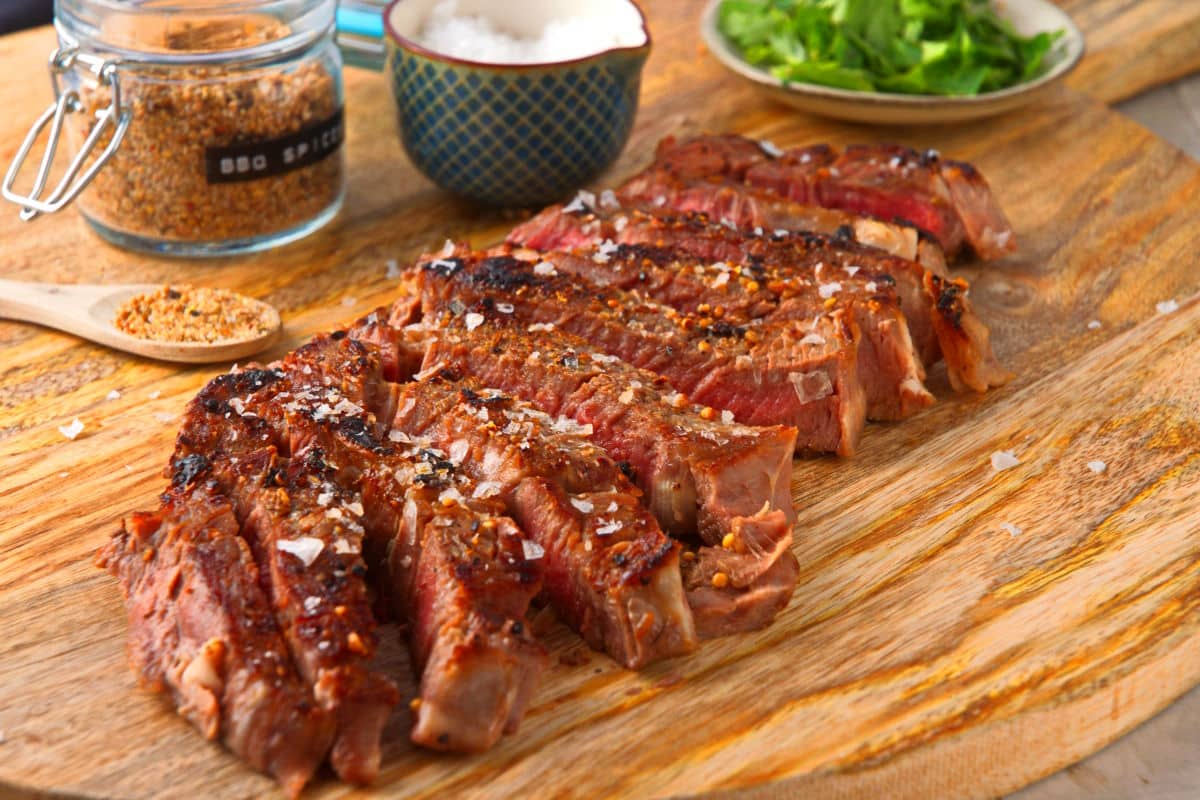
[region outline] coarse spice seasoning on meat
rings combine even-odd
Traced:
[[[180,65],[143,64],[119,69],[123,106],[132,112],[131,124],[115,155],[78,200],[84,213],[103,228],[151,241],[216,243],[262,237],[296,228],[339,203],[343,186],[340,66],[334,46],[326,42],[304,56],[284,63]],[[288,25],[262,15],[224,18],[173,22],[160,33],[159,48],[170,54],[248,49],[274,42],[288,35]],[[87,83],[79,88],[84,113],[70,115],[77,146],[95,124],[95,114],[111,102],[110,87]]]
[[[116,312],[114,324],[121,331],[142,339],[177,342],[212,342],[253,338],[273,331],[279,324],[278,314],[269,305],[237,293],[223,289],[164,286],[155,291],[134,296],[121,305]]]

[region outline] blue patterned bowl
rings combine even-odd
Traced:
[[[386,71],[395,100],[402,143],[411,160],[430,179],[453,193],[493,206],[536,206],[562,199],[612,164],[626,144],[637,109],[641,73],[651,45],[643,14],[630,0],[624,0],[641,19],[644,41],[637,46],[615,48],[575,60],[534,64],[491,64],[460,59],[431,51],[413,41],[437,0],[393,0],[384,11],[388,55]],[[614,0],[515,0],[503,3],[463,0],[463,11],[491,18],[500,29],[538,31],[548,20],[611,10]]]

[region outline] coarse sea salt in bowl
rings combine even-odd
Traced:
[[[386,70],[396,104],[401,141],[412,162],[430,179],[453,193],[493,206],[535,206],[561,199],[595,177],[615,160],[627,141],[637,109],[642,69],[651,47],[643,12],[630,0],[393,0],[384,11],[388,55]]]

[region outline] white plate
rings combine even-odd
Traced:
[[[1079,62],[1085,50],[1083,34],[1068,15],[1048,0],[1002,0],[996,4],[998,14],[1012,22],[1017,31],[1026,36],[1041,32],[1061,29],[1065,32],[1045,58],[1051,67],[1034,80],[1005,89],[973,96],[910,95],[849,90],[796,82],[788,84],[768,73],[745,62],[717,28],[717,10],[722,0],[710,0],[701,19],[701,35],[712,54],[731,71],[763,89],[776,99],[808,112],[846,120],[882,124],[929,124],[959,122],[1003,113],[1033,101],[1065,77]]]

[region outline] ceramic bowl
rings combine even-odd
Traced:
[[[850,121],[880,124],[947,124],[992,116],[1026,105],[1042,96],[1065,77],[1079,62],[1085,50],[1084,36],[1068,15],[1048,0],[1006,0],[996,5],[998,14],[1012,22],[1017,31],[1027,36],[1043,31],[1061,29],[1066,32],[1047,57],[1049,68],[1035,79],[1003,90],[972,96],[953,97],[929,95],[909,95],[849,90],[796,82],[788,83],[746,62],[718,30],[717,13],[721,0],[710,0],[701,17],[701,35],[711,53],[726,67],[739,76],[764,90],[777,100],[807,112]]]
[[[631,0],[622,0],[641,21],[641,43],[567,61],[532,64],[495,64],[461,59],[431,51],[414,41],[437,0],[393,0],[384,11],[387,54],[386,72],[395,101],[401,140],[410,160],[430,179],[453,193],[493,206],[537,206],[564,198],[612,164],[626,144],[637,110],[642,69],[651,47],[644,16]],[[615,0],[459,0],[458,13],[488,18],[495,27],[513,34],[536,38],[549,20],[610,14]]]

